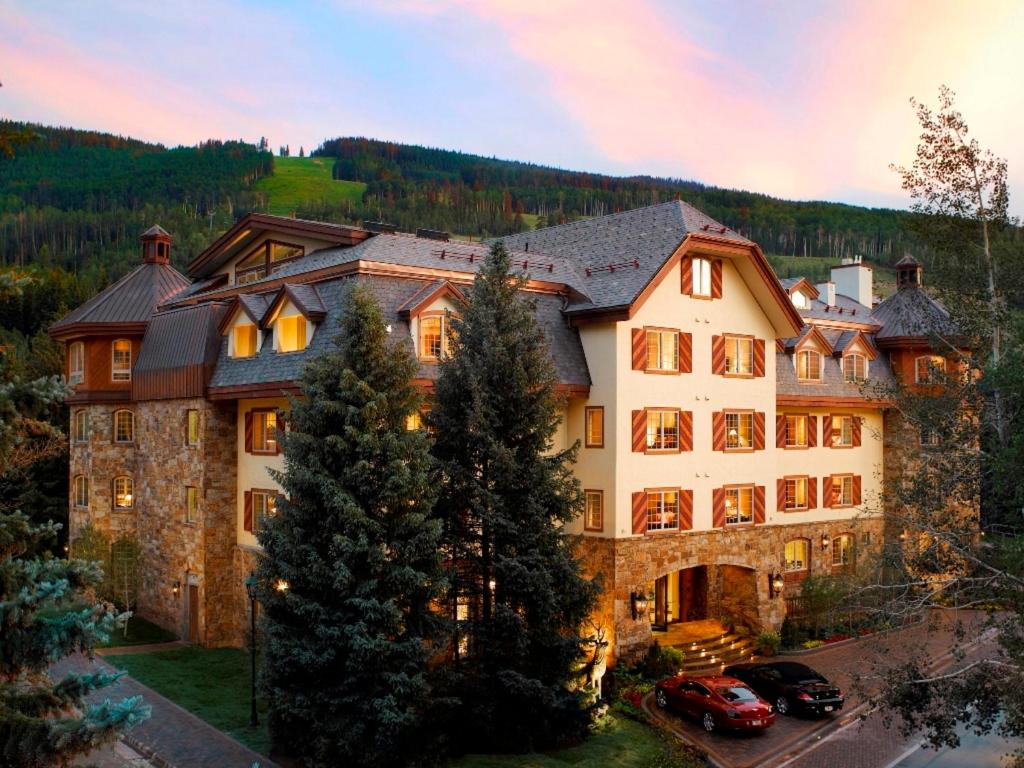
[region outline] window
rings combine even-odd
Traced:
[[[726,428],[726,450],[742,450],[752,448],[753,422],[753,413],[747,412],[726,412],[725,416]]]
[[[194,446],[198,445],[200,438],[200,422],[199,411],[194,409],[188,409],[186,419],[186,438],[188,446]]]
[[[863,355],[857,354],[850,354],[843,357],[843,369],[844,377],[847,382],[853,382],[862,381],[867,379],[868,364],[866,359]]]
[[[81,409],[74,412],[73,423],[73,431],[74,441],[80,443],[87,442],[89,437],[89,417],[88,413],[85,409]]]
[[[647,410],[647,450],[652,451],[677,451],[679,447],[679,414],[677,410]]]
[[[193,486],[186,486],[186,499],[185,522],[191,524],[197,522],[198,513],[199,497],[198,488]]]
[[[832,566],[842,566],[852,564],[853,538],[851,534],[840,534],[832,539]]]
[[[131,344],[130,340],[120,339],[112,342],[112,381],[130,381],[131,377]]]
[[[712,265],[710,260],[702,258],[693,258],[692,265],[693,295],[705,297],[710,297],[712,293],[711,288],[712,279],[711,278]]]
[[[853,475],[833,476],[833,493],[835,506],[853,506]]]
[[[284,262],[300,257],[305,254],[303,247],[285,243],[269,242],[270,273],[275,273],[282,267]]]
[[[443,313],[421,315],[419,322],[419,356],[421,360],[429,362],[436,362],[450,354],[449,341],[449,318]]]
[[[134,415],[132,411],[128,410],[116,410],[113,415],[113,425],[114,441],[118,443],[129,443],[134,441]]]
[[[265,527],[265,521],[269,518],[276,516],[276,494],[270,491],[253,491],[252,496],[253,522],[253,532],[254,534],[261,530]]]
[[[808,416],[803,414],[786,416],[786,425],[785,446],[788,448],[801,448],[808,447]]]
[[[74,501],[76,507],[84,508],[89,506],[89,481],[87,477],[83,475],[76,475],[73,483]]]
[[[862,531],[861,537],[862,545],[870,546],[872,542],[872,535],[871,531]]]
[[[585,446],[595,448],[604,448],[604,407],[585,407]]]
[[[234,358],[245,358],[254,356],[257,352],[257,329],[255,324],[248,324],[236,325],[232,330],[232,337],[233,347],[231,356]]]
[[[808,350],[804,350],[797,353],[797,379],[803,381],[821,381],[821,355],[816,351]]]
[[[725,519],[726,525],[739,525],[753,522],[753,486],[725,488],[725,507],[726,515]]]
[[[784,552],[785,572],[807,571],[809,564],[809,542],[805,539],[796,539],[786,543]]]
[[[791,294],[791,299],[794,306],[798,308],[807,308],[808,304],[807,296],[802,291],[797,291]]]
[[[423,419],[421,413],[417,411],[408,415],[406,418],[406,427],[407,431],[414,431],[423,428]]]
[[[300,351],[307,347],[307,322],[305,317],[301,315],[292,315],[278,318],[275,324],[277,337],[277,348],[279,352],[284,353]]]
[[[785,483],[785,491],[786,495],[785,504],[786,511],[797,510],[804,510],[808,508],[808,478],[804,477],[796,477],[794,478],[786,478]]]
[[[653,531],[678,529],[679,519],[679,490],[670,490],[647,491],[647,531]]]
[[[246,284],[263,278],[279,270],[287,262],[305,255],[303,247],[286,243],[273,241],[266,241],[237,263],[235,267],[235,284]]]
[[[114,498],[113,502],[115,510],[122,510],[131,509],[133,505],[133,478],[126,476],[114,477],[113,486],[113,494]]]
[[[730,336],[726,335],[724,338],[726,361],[725,373],[735,375],[753,375],[753,339],[746,337]]]
[[[604,526],[603,521],[603,491],[595,490],[585,490],[585,509],[584,526],[587,531],[603,531]]]
[[[85,347],[83,342],[73,342],[69,348],[69,383],[73,385],[84,382],[84,372],[85,366],[84,362],[85,352]]]
[[[253,411],[253,434],[252,449],[254,453],[260,453],[273,454],[277,453],[277,415],[275,411]]]
[[[679,352],[679,346],[678,331],[656,330],[648,330],[646,334],[647,346],[647,371],[656,371],[677,372],[679,368],[678,356]]]
[[[946,360],[940,356],[922,356],[915,359],[915,383],[919,384],[932,382],[937,378],[937,374],[945,373],[946,367]]]
[[[936,447],[940,445],[941,441],[940,435],[937,430],[921,426],[919,436],[919,443],[921,447]]]
[[[832,416],[831,421],[832,447],[852,447],[854,444],[854,437],[853,416]]]

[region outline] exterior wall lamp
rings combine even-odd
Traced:
[[[648,615],[649,605],[649,599],[645,594],[638,590],[634,590],[631,594],[630,599],[631,599],[632,617],[634,621],[645,619]]]
[[[823,550],[827,550],[830,544],[830,535],[826,532],[821,535],[821,546]]]
[[[172,586],[172,591],[174,596],[177,597],[180,595],[181,585],[180,581],[175,581]]]
[[[769,594],[770,598],[775,598],[779,596],[783,593],[785,585],[783,575],[780,573],[774,573],[769,576]]]

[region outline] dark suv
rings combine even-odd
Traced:
[[[757,664],[739,664],[726,667],[722,674],[737,678],[747,684],[766,700],[774,704],[776,711],[781,714],[798,713],[820,715],[840,711],[845,703],[842,691],[817,672],[803,664],[784,661]]]

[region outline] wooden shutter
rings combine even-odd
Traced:
[[[724,451],[726,446],[725,421],[725,412],[717,411],[712,413],[712,427],[713,451]]]
[[[858,506],[862,503],[862,483],[860,475],[853,475],[852,482],[852,501],[853,505]]]
[[[713,499],[713,528],[725,528],[725,488],[714,488],[712,493]]]
[[[692,373],[692,335],[687,332],[679,332],[679,373]]]
[[[786,478],[779,478],[777,481],[777,512],[783,512],[786,510]]]
[[[253,450],[253,435],[254,431],[253,418],[253,413],[250,411],[245,413],[245,434],[244,451],[251,454]]]
[[[777,448],[785,448],[786,444],[786,431],[787,419],[784,413],[777,414],[776,425],[776,442]]]
[[[647,440],[647,421],[646,410],[632,410],[632,452],[646,452]]]
[[[832,438],[833,434],[832,429],[832,419],[831,415],[825,415],[823,418],[823,447],[830,448],[832,447]]]
[[[766,372],[765,369],[766,362],[765,341],[762,339],[753,339],[753,375],[756,377],[764,377]]]
[[[824,476],[822,479],[822,503],[824,508],[831,508],[835,506],[835,502],[833,490],[833,481],[831,476]]]
[[[275,443],[276,447],[276,454],[282,454],[282,438],[286,430],[286,416],[284,412],[278,411],[276,414],[276,425],[275,429],[276,433],[276,439]]]
[[[693,451],[693,415],[692,411],[685,411],[679,410],[679,451]]]
[[[712,336],[712,356],[711,365],[713,374],[725,374],[725,352],[724,345],[725,343],[724,336],[718,335]]]
[[[693,524],[693,491],[688,489],[682,489],[679,494],[679,507],[680,511],[679,518],[679,530],[692,530]]]
[[[852,417],[852,445],[855,447],[861,446],[862,434],[862,426],[860,417],[856,416]]]
[[[691,257],[684,257],[681,261],[681,293],[688,295],[692,295],[693,291],[693,267]]]
[[[723,288],[723,264],[720,259],[712,260],[711,267],[711,294],[712,298],[722,298]]]
[[[647,350],[646,331],[642,328],[634,328],[632,331],[632,369],[642,371],[646,370],[647,358]]]
[[[765,486],[761,485],[755,485],[753,495],[753,501],[754,525],[765,524],[766,516],[765,503],[766,499]]]
[[[818,484],[817,477],[811,476],[807,478],[807,505],[809,510],[816,509],[817,507],[817,486]]]
[[[244,530],[251,533],[253,530],[253,516],[252,493],[248,490],[244,492],[244,505],[243,526]]]
[[[753,428],[754,450],[764,450],[766,446],[765,421],[765,412],[754,412],[753,417]]]
[[[807,441],[809,447],[817,447],[818,425],[818,417],[815,415],[808,416],[807,431]]]
[[[646,492],[634,492],[632,495],[632,532],[636,535],[641,535],[646,533],[647,527],[647,496]]]

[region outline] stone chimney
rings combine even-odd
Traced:
[[[835,286],[836,293],[846,296],[867,307],[872,307],[873,301],[873,272],[871,267],[863,263],[860,255],[850,258],[844,258],[841,265],[831,268],[831,280]]]
[[[835,306],[836,288],[836,284],[831,281],[826,281],[828,282],[819,283],[815,286],[819,293],[818,300],[823,302],[829,307]]]
[[[145,231],[141,236],[143,263],[170,264],[170,248],[172,239],[169,233],[159,226],[155,225]]]

